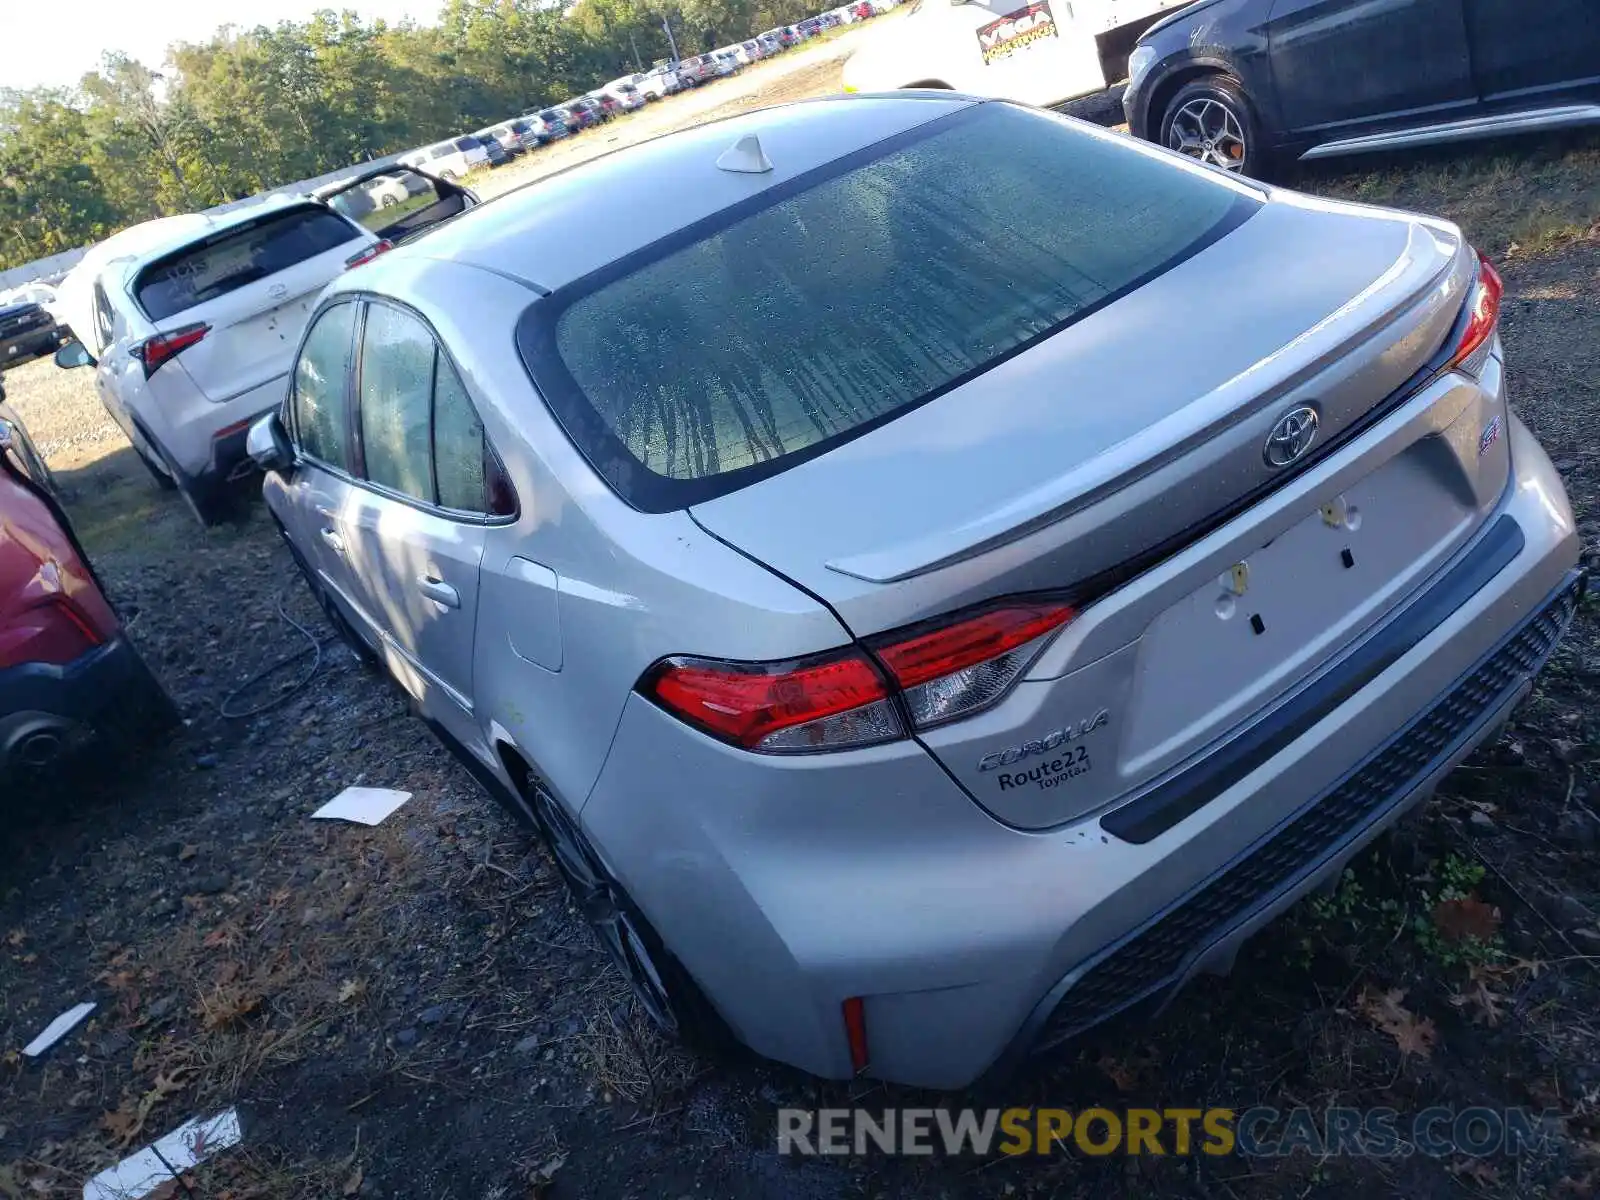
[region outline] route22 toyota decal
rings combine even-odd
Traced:
[[[1043,38],[1058,36],[1056,27],[1048,0],[1038,0],[981,27],[976,32],[984,61],[987,65]]]

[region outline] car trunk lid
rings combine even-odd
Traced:
[[[1302,682],[1384,618],[1471,537],[1503,492],[1509,468],[1498,389],[1448,377],[1428,387],[1424,409],[1400,402],[1427,379],[1456,326],[1475,266],[1457,231],[1428,221],[1360,213],[1297,198],[1278,200],[1233,233],[1151,284],[955,390],[807,463],[691,509],[703,527],[825,600],[856,637],[871,638],[1002,596],[1047,592],[1071,596],[1083,610],[996,709],[925,732],[921,740],[988,811],[1022,828],[1045,828],[1106,804],[1174,769]],[[1301,461],[1273,468],[1263,451],[1280,420],[1301,408],[1317,413],[1316,437]]]

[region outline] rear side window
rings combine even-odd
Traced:
[[[294,431],[299,447],[309,456],[345,471],[350,467],[347,427],[346,388],[351,362],[356,304],[344,303],[325,310],[308,333],[295,366],[293,387]]]
[[[706,500],[800,462],[938,396],[1166,270],[1245,219],[1260,203],[1246,190],[1024,108],[991,102],[931,122],[728,209],[717,224],[696,226],[531,304],[518,329],[524,360],[570,436],[611,486],[637,508],[659,512]],[[1062,403],[1103,404],[1102,394],[1063,395]]]
[[[361,350],[359,404],[365,476],[372,483],[423,503],[474,515],[511,515],[517,507],[463,383],[425,324],[407,311],[376,302],[369,304]]]
[[[478,147],[482,144],[474,137],[466,136],[457,139],[454,144],[456,149],[464,152]]]
[[[152,321],[160,321],[349,243],[360,236],[358,228],[321,205],[289,210],[229,230],[161,258],[138,273],[133,288],[138,304]]]
[[[359,409],[366,476],[370,481],[427,503],[434,500],[429,429],[435,344],[428,330],[408,314],[385,305],[369,304],[360,357]]]

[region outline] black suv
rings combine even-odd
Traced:
[[[1364,0],[1200,0],[1148,28],[1131,54],[1124,106],[1132,133],[1224,169],[1259,175],[1280,158],[1315,158],[1600,122],[1600,3],[1587,0],[1395,0],[1377,6]]]
[[[52,353],[59,345],[70,339],[70,334],[60,327],[48,311],[38,304],[25,302],[0,306],[0,365],[14,365],[44,354]]]

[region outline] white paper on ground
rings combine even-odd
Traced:
[[[364,787],[349,787],[311,815],[315,819],[342,819],[370,826],[377,826],[411,798],[411,793],[392,789]]]
[[[95,1002],[84,1002],[56,1017],[47,1027],[22,1050],[22,1054],[31,1057],[41,1054],[52,1046],[93,1011],[96,1006]]]
[[[210,1118],[191,1120],[157,1141],[126,1158],[116,1166],[96,1176],[84,1186],[83,1200],[139,1200],[204,1161],[216,1152],[240,1143],[242,1136],[236,1109],[230,1108]]]

